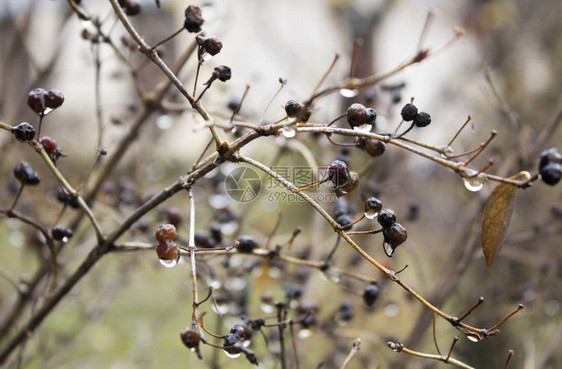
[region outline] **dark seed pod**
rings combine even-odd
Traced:
[[[186,8],[185,12],[185,16],[184,27],[188,32],[193,33],[197,33],[201,31],[201,25],[203,24],[204,20],[202,16],[202,12],[201,8],[195,5],[191,5]]]
[[[381,211],[382,207],[382,202],[378,199],[375,197],[369,197],[365,202],[365,212],[368,213],[377,213]]]
[[[228,81],[231,77],[232,76],[230,68],[226,66],[222,65],[222,66],[215,67],[212,76],[215,78],[220,80],[220,81],[224,82]]]
[[[414,123],[416,126],[421,128],[424,127],[428,126],[431,122],[431,118],[429,114],[424,112],[419,112],[414,119]]]
[[[67,228],[62,225],[57,225],[52,228],[51,233],[53,239],[60,241],[64,240],[65,238],[68,239],[72,238],[73,234],[72,230]]]
[[[61,188],[59,188],[56,193],[57,200],[69,206],[74,209],[76,209],[80,208],[79,204],[76,198],[71,196],[65,189]]]
[[[40,88],[36,88],[28,93],[27,103],[30,108],[37,114],[42,114],[45,110],[46,106],[45,105],[45,98],[47,93],[44,89]]]
[[[416,117],[418,113],[418,110],[416,106],[410,103],[408,103],[402,108],[401,113],[402,119],[405,121],[413,121]]]
[[[347,215],[341,215],[335,219],[338,224],[342,227],[342,229],[347,231],[352,229],[352,226],[347,226],[352,223],[353,223],[353,219]]]
[[[362,104],[356,103],[350,106],[347,111],[346,118],[349,125],[353,128],[367,124],[370,118],[370,115],[367,109]],[[376,118],[376,112],[375,115]]]
[[[35,135],[35,130],[33,126],[26,122],[23,122],[19,124],[18,125],[11,128],[11,132],[18,141],[24,142],[28,141],[33,140],[33,139]]]
[[[292,99],[287,101],[284,107],[285,110],[288,117],[296,117],[302,107],[301,103],[295,100]]]
[[[180,333],[180,337],[184,345],[195,352],[200,360],[202,356],[199,349],[199,345],[201,341],[201,337],[197,330],[196,326],[192,326],[187,328]]]
[[[406,228],[399,223],[395,223],[388,227],[384,227],[383,229],[384,241],[390,245],[394,249],[406,241],[407,237],[407,233]]]
[[[551,163],[541,168],[539,173],[543,182],[551,186],[555,185],[559,182],[562,177],[562,165],[555,163]]]
[[[349,171],[347,167],[346,163],[340,160],[336,160],[331,163],[328,169],[328,178],[333,184],[334,188],[340,188],[349,182]]]
[[[221,41],[218,37],[203,37],[202,40],[201,46],[202,46],[205,52],[213,56],[219,53],[222,49],[223,45]]]
[[[19,182],[23,185],[36,185],[40,183],[40,178],[36,172],[32,168],[30,164],[25,161],[21,161],[16,164],[13,171],[14,175]]]
[[[388,228],[395,224],[396,220],[396,216],[393,210],[391,209],[384,209],[379,212],[377,219],[380,225],[384,228]]]
[[[238,238],[238,244],[237,248],[239,252],[244,253],[251,253],[254,249],[258,248],[258,244],[257,243],[252,237],[247,235],[243,235]]]
[[[368,307],[373,306],[378,296],[380,291],[380,287],[376,284],[371,284],[367,285],[363,293],[363,300]]]
[[[64,97],[61,91],[57,89],[52,89],[47,92],[47,93],[44,100],[45,100],[45,105],[46,107],[51,109],[55,109],[59,107],[63,104],[64,100]]]

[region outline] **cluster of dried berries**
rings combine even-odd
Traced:
[[[22,186],[26,185],[30,185],[32,186],[40,184],[40,179],[39,175],[35,172],[29,163],[25,161],[21,161],[16,164],[13,171],[15,178],[19,181]]]
[[[359,183],[359,177],[357,173],[349,170],[346,163],[340,160],[334,160],[330,165],[328,169],[328,175],[327,180],[331,181],[338,197],[346,195],[354,191],[358,187]]]
[[[402,119],[407,122],[413,121],[413,125],[417,127],[424,127],[428,126],[431,122],[431,118],[429,114],[425,112],[419,112],[416,106],[411,103],[407,103],[402,109],[401,112]]]
[[[346,116],[348,124],[354,129],[368,131],[370,131],[372,127],[375,123],[377,115],[375,109],[371,108],[366,108],[363,104],[355,103],[350,106],[347,111]]]
[[[544,151],[541,154],[539,163],[538,168],[540,176],[543,182],[549,185],[555,185],[559,182],[562,177],[562,156],[555,147]]]
[[[407,233],[406,228],[399,223],[396,222],[396,215],[392,209],[383,209],[378,213],[377,220],[382,227],[382,230],[384,238],[383,244],[383,248],[387,256],[391,257],[397,247],[406,241],[407,237]]]
[[[126,14],[130,16],[132,16],[136,15],[140,13],[141,9],[140,3],[135,0],[118,0],[119,5],[124,9]]]
[[[47,109],[51,109],[53,110],[61,106],[64,101],[64,97],[61,91],[54,89],[47,91],[41,88],[36,88],[28,93],[27,104],[36,114],[40,115],[44,115],[47,113]]]

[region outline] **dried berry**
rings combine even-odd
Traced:
[[[254,249],[258,248],[258,244],[257,243],[252,237],[247,235],[243,235],[238,238],[238,244],[237,248],[239,252],[244,253],[251,253]]]
[[[17,140],[22,142],[29,141],[33,139],[35,135],[35,130],[33,126],[26,122],[23,122],[19,124],[18,125],[11,128],[11,132],[15,137]]]
[[[27,103],[30,108],[36,113],[40,115],[44,113],[46,107],[45,104],[45,98],[47,93],[44,89],[40,88],[36,88],[28,93]]]
[[[399,223],[393,223],[391,226],[383,228],[384,242],[388,243],[393,249],[394,249],[406,241],[407,237],[407,233],[406,228]]]
[[[429,114],[424,112],[420,112],[419,115],[418,113],[414,119],[414,123],[416,125],[414,126],[421,127],[419,128],[428,126],[431,122],[431,118]]]
[[[384,154],[386,147],[385,143],[377,139],[372,138],[372,139],[361,137],[357,137],[356,141],[356,145],[361,149],[368,153],[372,157],[378,157]]]
[[[359,127],[365,125],[371,125],[375,122],[376,118],[376,111],[371,108],[366,108],[362,104],[356,103],[350,106],[347,111],[346,118],[347,116],[347,121],[352,128]]]
[[[341,226],[343,230],[351,230],[352,228],[352,226],[347,226],[352,223],[353,223],[353,219],[347,215],[343,214],[345,215],[340,215],[340,216],[336,218],[336,222]]]
[[[191,5],[186,8],[185,12],[185,16],[184,27],[187,31],[193,33],[197,33],[201,31],[201,25],[203,24],[204,20],[202,16],[202,12],[201,8],[195,5]]]
[[[382,208],[382,202],[378,199],[375,197],[369,197],[365,202],[365,213],[370,213],[372,214],[380,212]]]
[[[160,242],[157,246],[156,251],[158,256],[160,260],[169,261],[174,261],[178,260],[180,253],[178,248],[174,242],[166,241]]]
[[[543,182],[549,185],[555,185],[559,182],[562,177],[562,165],[555,163],[550,163],[540,169],[539,173]]]
[[[199,359],[203,359],[199,349],[199,345],[201,341],[201,337],[197,330],[196,326],[192,324],[192,326],[187,328],[183,331],[180,334],[181,339],[185,346],[192,350],[197,354]]]
[[[212,75],[215,79],[219,79],[220,81],[225,82],[230,79],[232,75],[231,73],[231,69],[227,66],[221,65],[222,66],[215,67]]]
[[[62,105],[64,101],[64,97],[61,91],[57,89],[50,89],[45,96],[44,101],[45,107],[52,109],[56,109]]]
[[[336,160],[331,163],[328,169],[328,178],[333,184],[334,188],[340,188],[349,182],[349,171],[346,163],[340,160]]]
[[[349,179],[347,183],[339,188],[336,189],[336,194],[339,198],[339,196],[343,196],[352,192],[358,187],[359,183],[359,177],[357,173],[350,170],[349,175]]]
[[[301,103],[295,100],[292,99],[287,101],[284,107],[285,110],[288,117],[296,117],[302,107]]]
[[[212,238],[217,244],[222,242],[222,232],[220,224],[212,223],[209,230]]]
[[[345,301],[340,305],[339,312],[339,318],[343,321],[347,321],[345,322],[352,320],[354,315],[353,313],[353,309],[352,305],[349,301]]]
[[[155,235],[158,242],[161,243],[170,242],[174,242],[176,241],[178,237],[177,233],[176,228],[173,224],[161,224],[158,228]]]
[[[68,239],[72,238],[73,234],[72,230],[67,228],[62,225],[57,225],[52,228],[51,233],[53,239],[60,241],[68,240]]]
[[[126,14],[130,16],[134,16],[140,13],[141,9],[141,7],[139,3],[137,1],[133,0],[129,0],[126,6],[125,5],[125,10]]]
[[[203,52],[205,52],[213,56],[219,53],[222,49],[223,45],[221,41],[218,37],[209,37],[197,36],[196,41],[197,39],[197,43],[201,46]]]
[[[541,168],[551,163],[562,164],[562,156],[558,151],[556,148],[551,148],[547,150],[546,150],[541,153],[539,164],[539,170],[540,172]]]
[[[212,248],[216,246],[214,239],[213,239],[207,235],[208,234],[204,231],[196,231],[194,237],[195,245],[200,248]]]
[[[80,208],[79,204],[76,198],[71,196],[64,188],[59,188],[56,194],[57,200],[71,207],[72,208],[76,209]]]
[[[380,291],[380,287],[376,284],[370,284],[368,285],[367,285],[363,293],[363,300],[367,306],[373,306],[378,296]]]
[[[40,178],[36,172],[32,168],[30,164],[25,161],[21,161],[16,164],[13,171],[14,175],[19,182],[23,185],[36,185],[40,183]]]
[[[416,106],[410,103],[408,103],[402,108],[401,113],[402,119],[405,121],[413,121],[416,117],[418,113],[418,110]]]
[[[45,151],[49,156],[53,162],[57,162],[55,161],[62,156],[62,153],[55,140],[47,136],[43,136],[39,141],[39,142],[43,147]]]
[[[377,219],[380,225],[384,228],[388,228],[395,224],[396,220],[396,216],[393,210],[391,209],[384,209],[379,212]]]

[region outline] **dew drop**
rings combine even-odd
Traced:
[[[386,306],[384,310],[385,315],[389,317],[394,317],[398,315],[399,311],[399,309],[397,305],[391,303]]]
[[[376,218],[378,216],[378,212],[365,212],[364,214],[366,218],[371,220]]]
[[[43,111],[43,116],[46,116],[47,115],[55,109],[49,108],[45,108],[44,113]]]
[[[191,348],[190,349],[191,352],[196,352],[196,348],[193,347]]]
[[[296,130],[292,127],[288,126],[284,126],[282,130],[283,135],[287,138],[292,138],[296,136]]]
[[[239,353],[233,354],[229,353],[225,350],[223,350],[227,357],[234,359],[240,357],[241,354]]]
[[[201,58],[203,61],[207,61],[211,59],[212,55],[206,52],[204,53],[203,54]]]
[[[208,283],[209,287],[211,287],[216,290],[217,289],[219,289],[222,285],[220,281],[216,280],[213,280]]]
[[[348,98],[352,98],[358,95],[358,90],[348,89],[340,89],[339,92],[342,97]]]
[[[464,184],[467,189],[472,192],[476,192],[480,191],[483,187],[484,182],[486,181],[486,177],[481,173],[474,177],[464,178],[463,179]],[[468,176],[471,176],[477,173],[473,170],[470,170],[466,172]]]
[[[446,145],[441,147],[442,151],[442,152],[440,155],[441,157],[446,159],[454,155],[454,149],[450,146]]]
[[[359,126],[353,127],[353,130],[360,132],[370,132],[372,128],[372,125],[370,124],[364,124]]]
[[[251,340],[246,340],[243,342],[243,346],[246,348],[250,346],[251,342]]]
[[[171,268],[178,264],[178,259],[176,258],[174,259],[169,260],[167,259],[159,259],[160,264],[168,268]]]
[[[476,335],[470,334],[468,335],[467,336],[467,337],[470,341],[475,342],[479,342],[480,340],[480,338]]]
[[[392,257],[394,252],[394,247],[392,247],[389,243],[385,242],[383,244],[383,248],[387,256]]]

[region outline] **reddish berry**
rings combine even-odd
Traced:
[[[63,104],[64,100],[64,97],[61,91],[57,89],[52,89],[47,92],[47,93],[45,97],[45,105],[46,107],[51,109],[55,109],[59,107]]]
[[[161,224],[158,228],[155,235],[157,240],[160,244],[169,242],[173,242],[172,243],[176,241],[178,237],[177,233],[176,228],[173,224]]]
[[[45,98],[47,93],[44,89],[40,88],[36,88],[29,92],[27,102],[28,106],[37,114],[42,114],[46,108],[45,103]]]
[[[158,244],[156,249],[159,259],[166,260],[177,260],[179,256],[179,250],[175,243],[176,242],[164,241],[166,242],[161,242]]]
[[[43,136],[39,141],[42,145],[48,155],[50,155],[54,154],[57,148],[57,144],[56,141],[51,138],[47,136]]]

